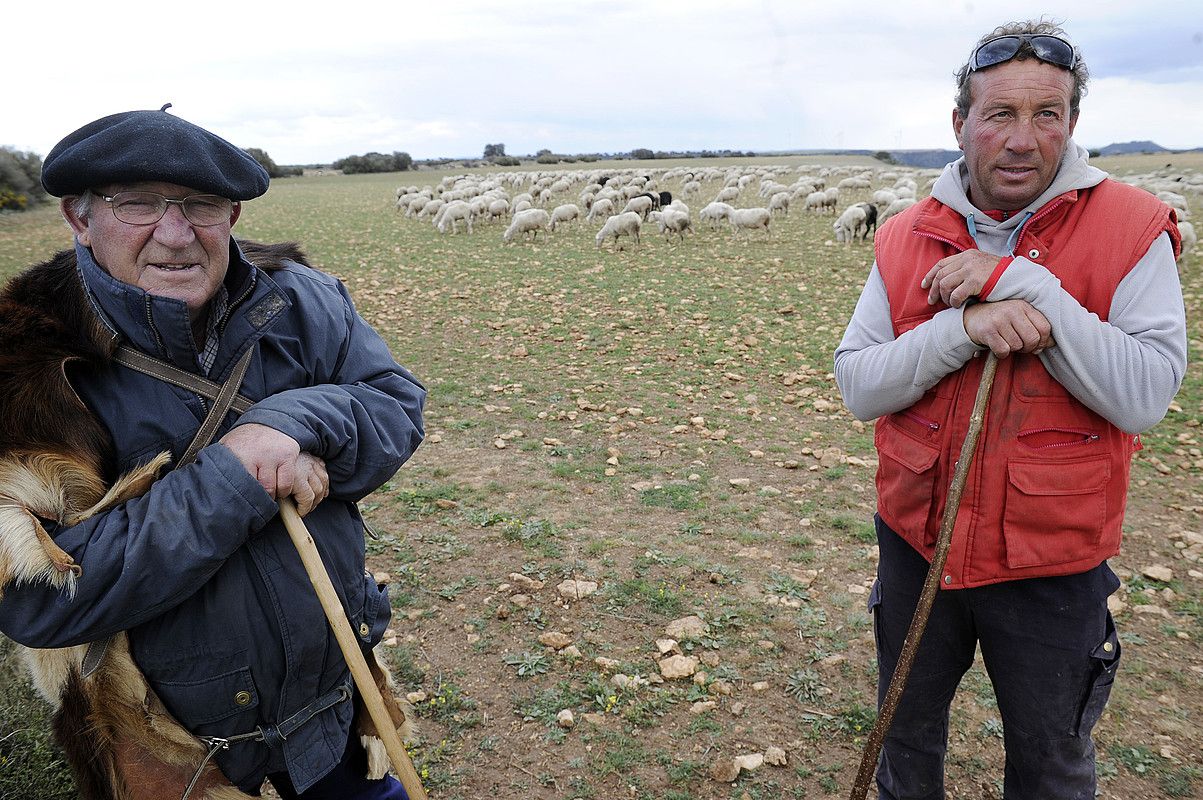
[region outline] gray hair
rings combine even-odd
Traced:
[[[1052,35],[1070,41],[1067,35],[1057,22],[1043,19],[1007,23],[998,27],[981,38],[974,47],[974,51],[988,41],[994,38],[1007,35],[1038,34]],[[1076,64],[1070,72],[1073,79],[1073,88],[1070,101],[1070,115],[1077,115],[1081,99],[1086,93],[1086,85],[1089,79],[1089,72],[1078,48],[1074,45]],[[967,117],[972,101],[970,82],[971,73],[968,61],[955,74],[957,89],[955,100],[958,115],[963,119]],[[1012,60],[1025,60],[1037,57],[1029,42],[1024,42]]]
[[[90,214],[93,201],[95,194],[90,190],[85,190],[79,195],[74,197],[70,202],[73,214],[82,220],[86,220]]]

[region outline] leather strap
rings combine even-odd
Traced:
[[[209,444],[227,413],[232,409],[241,415],[254,403],[238,393],[254,353],[253,346],[241,357],[225,382],[220,384],[149,356],[125,345],[120,345],[114,353],[113,361],[173,385],[193,391],[214,403],[176,467],[191,463],[201,449]],[[82,677],[86,678],[93,674],[103,660],[112,636],[88,644],[81,667]]]

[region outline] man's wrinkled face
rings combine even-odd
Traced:
[[[975,73],[970,77],[972,102],[966,117],[953,110],[953,124],[958,143],[964,154],[970,177],[970,200],[980,209],[1013,211],[1026,207],[1051,185],[1078,119],[1069,111],[1074,79],[1067,70],[1033,58],[1025,60],[1013,60]]]
[[[88,217],[80,219],[71,208],[74,198],[64,198],[62,212],[82,245],[90,248],[97,263],[117,280],[142,289],[153,295],[184,301],[194,323],[203,317],[205,308],[224,280],[229,264],[230,232],[240,213],[240,204],[233,204],[228,221],[202,227],[189,222],[178,204],[169,204],[162,218],[153,224],[135,225],[118,220],[109,204],[94,197]],[[102,187],[95,193],[110,196],[123,191],[148,191],[173,199],[181,199],[201,192],[174,184],[158,182],[140,182]]]

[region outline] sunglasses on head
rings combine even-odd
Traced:
[[[975,50],[969,62],[969,73],[1009,61],[1016,56],[1025,42],[1029,45],[1036,57],[1043,61],[1070,71],[1076,66],[1076,56],[1072,45],[1059,37],[1046,34],[1015,34],[1001,36],[988,40]]]

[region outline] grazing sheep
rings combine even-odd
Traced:
[[[641,221],[645,220],[653,205],[651,197],[646,195],[640,195],[629,199],[623,209],[621,213],[633,212],[639,214]]]
[[[1179,263],[1190,252],[1195,248],[1198,240],[1196,232],[1192,223],[1188,221],[1183,220],[1178,222],[1178,228],[1181,235],[1181,251],[1178,259]]]
[[[516,199],[513,204],[512,211],[516,214],[522,211],[530,209],[534,207],[530,199],[524,199]]]
[[[596,237],[596,243],[598,250],[606,238],[613,237],[616,248],[618,245],[618,238],[624,235],[632,237],[637,245],[640,240],[640,231],[643,219],[639,213],[631,211],[627,211],[610,217],[599,231]]]
[[[715,202],[727,202],[738,198],[740,192],[738,188],[734,187],[726,187],[719,192],[714,199]]]
[[[445,205],[445,201],[438,199],[426,201],[416,215],[418,218],[433,217]]]
[[[846,247],[850,245],[858,232],[865,228],[867,215],[865,209],[860,205],[852,205],[847,208],[837,219],[833,224],[833,229],[836,241],[844,243]]]
[[[836,205],[837,198],[823,191],[816,191],[807,195],[805,203],[805,208],[814,210],[817,212],[824,213],[830,208],[834,213]]]
[[[613,202],[608,198],[600,198],[595,201],[589,211],[586,220],[590,222],[600,219],[607,218],[614,214]]]
[[[732,228],[733,237],[743,230],[750,231],[760,229],[764,230],[766,234],[771,237],[771,232],[769,226],[771,219],[771,213],[767,208],[758,207],[752,208],[733,209],[728,217]]]
[[[457,231],[456,222],[465,221],[468,232],[472,233],[472,209],[469,203],[462,200],[458,200],[447,204],[440,209],[434,220],[434,225],[440,234],[446,233],[449,228],[454,236]]]
[[[682,197],[690,197],[700,192],[701,188],[701,183],[696,180],[691,180],[684,183],[682,189]]]
[[[503,241],[507,243],[511,241],[516,234],[522,234],[525,239],[527,233],[533,233],[533,239],[537,240],[537,231],[547,229],[550,222],[550,216],[546,210],[534,208],[529,208],[515,213],[508,228],[503,235]]]
[[[658,206],[662,208],[671,205],[673,202],[673,197],[670,191],[660,191],[658,194]]]
[[[772,195],[768,207],[771,213],[777,211],[781,211],[783,215],[788,215],[790,200],[790,195],[788,191],[779,191]]]
[[[503,218],[509,213],[510,207],[509,202],[504,199],[497,199],[490,202],[488,209],[488,215],[490,221]]]
[[[556,207],[552,212],[550,217],[549,230],[554,231],[558,223],[565,223],[580,219],[580,210],[578,206],[574,204],[564,204]]]
[[[884,210],[879,213],[878,220],[879,225],[882,224],[891,217],[905,210],[916,203],[915,198],[899,198],[887,206]]]
[[[664,208],[673,209],[689,214],[690,212],[689,206],[679,199],[674,199]]]
[[[874,204],[888,207],[892,203],[899,198],[892,190],[881,189],[874,192],[872,196],[872,201]]]
[[[866,214],[865,226],[862,237],[863,240],[867,240],[870,230],[876,232],[878,221],[878,212],[876,206],[871,203],[862,202],[857,204],[865,210]]]
[[[721,221],[730,219],[730,215],[733,209],[729,204],[722,202],[711,202],[698,213],[701,220],[709,222],[712,229]]]
[[[688,231],[692,232],[692,225],[688,212],[682,212],[670,207],[661,211],[658,220],[660,232],[670,239],[672,233],[676,233],[682,242],[684,238],[684,233]]]

